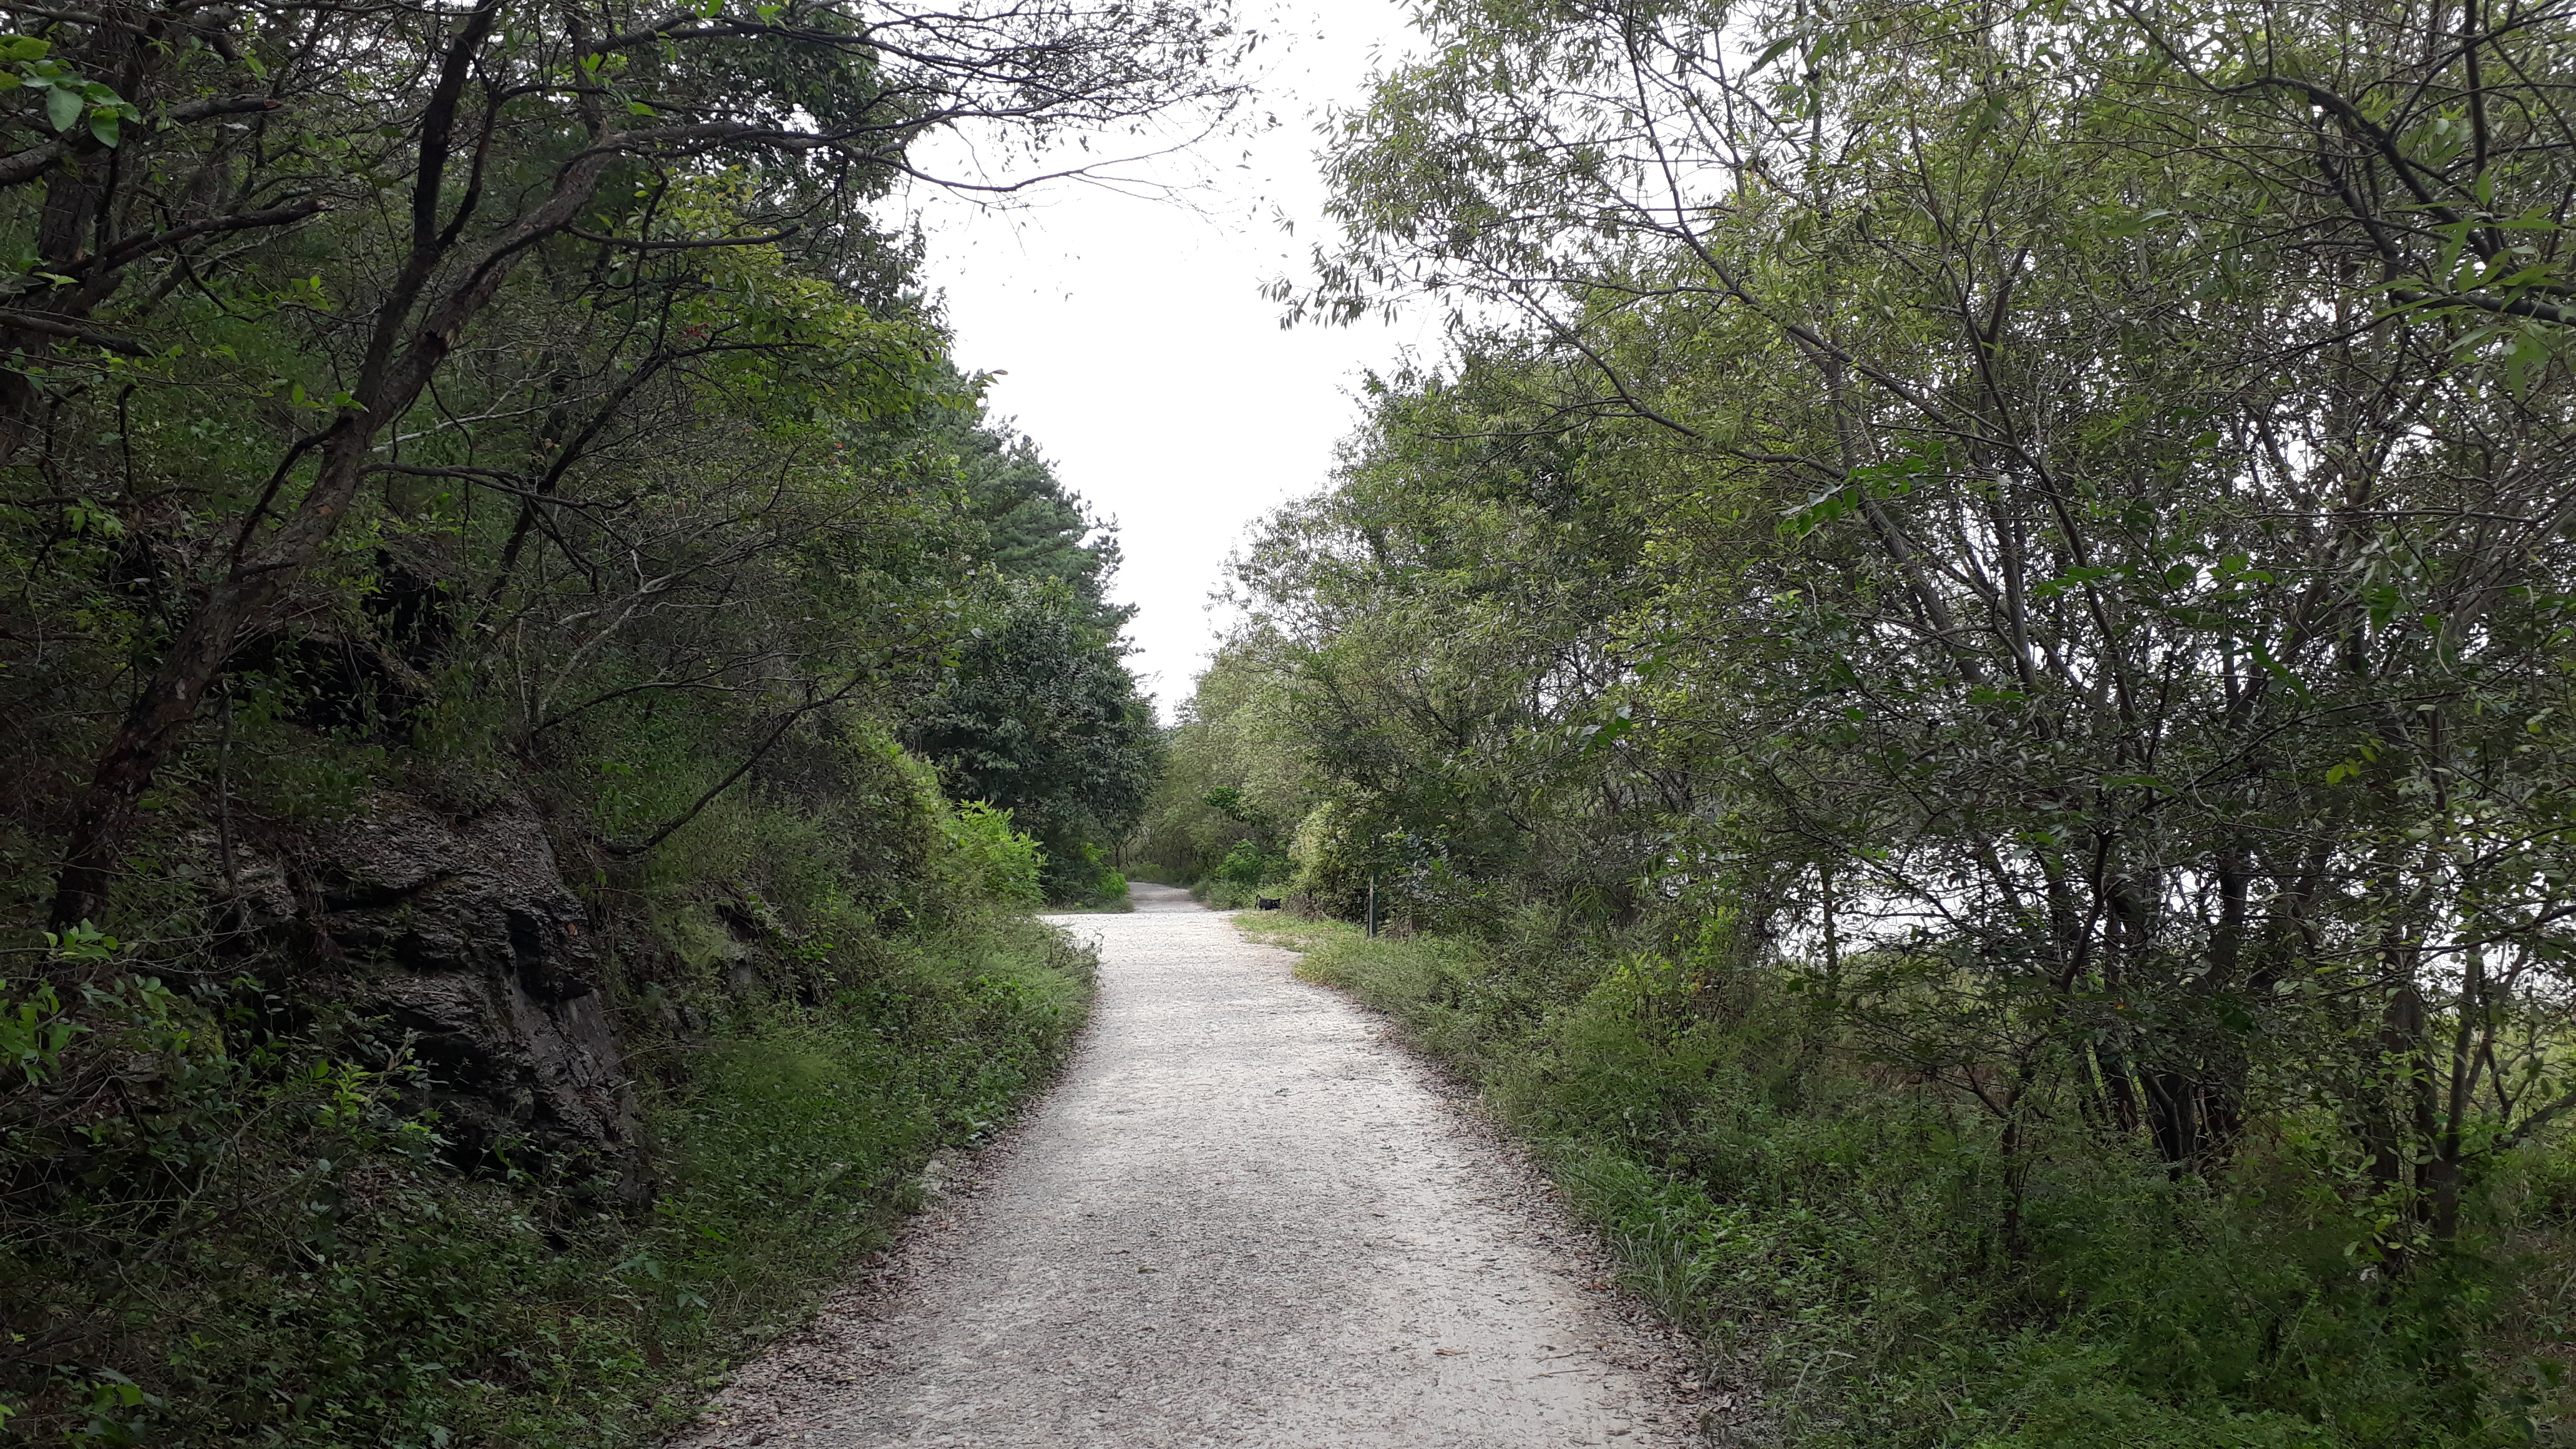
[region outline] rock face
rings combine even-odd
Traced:
[[[594,1170],[630,1178],[635,1108],[602,992],[602,975],[583,904],[563,886],[552,850],[533,805],[516,794],[467,821],[452,821],[397,793],[374,798],[298,864],[306,917],[321,955],[341,957],[355,982],[356,1004],[412,1035],[453,1141],[478,1155],[522,1141],[557,1163],[585,1161]]]

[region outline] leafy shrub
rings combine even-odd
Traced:
[[[980,893],[999,903],[1034,906],[1044,901],[1040,880],[1043,857],[1036,840],[1012,828],[1011,813],[977,800],[959,804],[944,824],[960,870]]]
[[[1129,909],[1127,876],[1110,862],[1108,852],[1088,842],[1073,842],[1048,855],[1042,881],[1044,897],[1050,905],[1063,908],[1122,911]]]
[[[1247,840],[1236,843],[1221,860],[1214,872],[1194,885],[1193,892],[1202,902],[1221,910],[1250,909],[1260,896],[1282,894],[1298,874],[1294,860],[1283,854],[1263,852],[1255,842]]]
[[[1722,1356],[1749,1356],[1791,1441],[1812,1446],[2010,1446],[2482,1446],[2530,1442],[2529,1420],[2554,1384],[2549,1341],[2521,1351],[2496,1328],[2576,1259],[2563,1237],[2508,1250],[2492,1216],[2458,1256],[2391,1280],[2373,1265],[2371,1221],[2321,1188],[2292,1151],[2253,1155],[2217,1180],[2175,1179],[2160,1163],[2025,1141],[2011,1154],[1989,1121],[1819,1035],[1813,1006],[1761,971],[1718,976],[1520,920],[1490,947],[1437,937],[1366,940],[1349,925],[1264,920],[1307,954],[1299,970],[1397,1016],[1426,1047],[1475,1076],[1622,1252],[1631,1284]],[[2568,1174],[2561,1148],[2527,1172],[2535,1199]],[[2019,1238],[2005,1227],[2017,1199]]]
[[[1294,861],[1284,854],[1263,852],[1252,840],[1237,842],[1219,864],[1214,874],[1216,879],[1247,888],[1283,882],[1291,878],[1296,870]]]
[[[17,992],[0,1009],[0,1442],[213,1444],[430,1449],[475,1444],[610,1446],[643,1442],[687,1416],[728,1365],[804,1312],[824,1285],[917,1202],[914,1185],[930,1153],[983,1135],[1054,1067],[1087,1008],[1090,955],[971,883],[1031,880],[1025,842],[989,811],[947,817],[921,773],[862,749],[849,766],[883,787],[873,798],[883,849],[929,849],[921,868],[955,894],[869,894],[830,803],[749,795],[710,811],[672,851],[615,888],[621,1034],[641,1090],[651,1202],[642,1212],[532,1156],[495,1175],[457,1170],[408,1054],[383,1055],[381,1024],[322,1011],[251,974],[169,986],[142,970],[148,950],[90,934],[61,944],[108,974],[69,1010],[51,991]],[[747,990],[694,971],[678,938],[706,899],[756,901],[778,927],[754,952],[763,983]]]

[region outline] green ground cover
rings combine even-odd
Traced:
[[[924,767],[866,748],[889,767],[885,791],[855,793],[882,830],[922,845],[898,911],[864,897],[849,865],[859,826],[822,804],[739,799],[709,813],[681,848],[601,888],[613,1009],[638,1097],[640,1145],[620,1185],[504,1143],[491,1160],[458,1161],[421,1062],[387,1048],[380,1021],[278,1010],[254,960],[234,979],[167,988],[187,962],[168,945],[116,945],[132,970],[83,1004],[80,1033],[20,1057],[0,1091],[0,1278],[17,1359],[0,1389],[0,1442],[430,1449],[476,1444],[593,1449],[645,1442],[689,1416],[733,1364],[796,1322],[919,1201],[921,1171],[935,1153],[977,1142],[1051,1074],[1088,1010],[1095,958],[1024,912],[1037,893],[1037,854],[994,813],[949,810]],[[771,922],[746,949],[714,921],[710,904],[759,898]],[[107,1089],[129,1098],[118,1113],[66,1111],[65,1097]],[[10,1014],[19,1025],[75,1020],[37,1000]]]
[[[2564,1442],[2551,1420],[2565,1330],[2571,1164],[2563,1147],[2528,1148],[2488,1196],[2456,1256],[2397,1283],[2351,1270],[2374,1225],[2304,1187],[2300,1123],[2282,1122],[2225,1174],[2178,1179],[2153,1162],[2066,1152],[2020,1168],[2018,1228],[2005,1231],[2016,1171],[1997,1136],[1952,1091],[1910,1083],[1824,1034],[1814,1007],[1767,973],[1741,972],[1682,994],[1692,964],[1522,923],[1493,943],[1426,936],[1368,939],[1349,924],[1264,917],[1246,928],[1305,953],[1299,972],[1395,1017],[1425,1051],[1478,1083],[1621,1253],[1630,1287],[1697,1335],[1726,1377],[1761,1395],[1760,1430],[1799,1446],[2103,1446],[2460,1446]]]

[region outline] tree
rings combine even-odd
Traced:
[[[913,712],[904,730],[906,744],[937,764],[951,796],[1010,811],[1014,824],[1037,839],[1046,852],[1044,883],[1050,900],[1084,900],[1096,894],[1103,843],[1117,841],[1137,821],[1160,769],[1160,735],[1112,636],[1099,629],[1089,603],[1060,582],[1045,580],[1010,587],[978,635],[962,647],[951,681]]]
[[[1307,787],[1304,738],[1294,723],[1295,679],[1279,666],[1280,640],[1266,635],[1236,639],[1221,648],[1180,708],[1165,741],[1164,766],[1139,824],[1134,849],[1136,857],[1182,882],[1194,883],[1213,874],[1239,849],[1250,848],[1258,874],[1276,874],[1292,836],[1315,802]]]
[[[1108,604],[1105,592],[1122,559],[1114,527],[1098,522],[1058,478],[1033,441],[1003,426],[985,425],[955,431],[946,439],[957,455],[968,506],[987,531],[980,556],[1007,578],[1060,580],[1096,609],[1105,628],[1120,628],[1134,611]]]
[[[923,445],[953,463],[965,533],[961,555],[985,575],[985,593],[972,614],[947,681],[916,696],[903,731],[907,742],[938,762],[953,795],[1006,808],[1046,846],[1048,893],[1057,900],[1089,900],[1102,880],[1106,851],[1131,827],[1161,765],[1158,733],[1125,660],[1120,634],[1134,610],[1106,598],[1120,558],[1114,527],[1101,525],[1061,482],[1030,440],[973,412],[957,411]]]
[[[2542,1051],[2567,998],[2564,699],[2568,396],[2558,328],[2572,157],[2554,101],[2576,55],[2565,16],[2298,6],[2204,12],[1937,4],[1769,10],[1752,23],[1694,4],[1626,3],[1551,8],[1433,6],[1434,55],[1386,79],[1332,161],[1351,247],[1325,258],[1301,314],[1348,317],[1407,287],[1451,299],[1465,363],[1531,378],[1530,412],[1422,428],[1444,446],[1535,449],[1548,435],[1588,439],[1593,479],[1639,490],[1655,584],[1586,635],[1610,662],[1599,708],[1521,668],[1533,707],[1496,757],[1534,758],[1570,729],[1596,730],[1602,837],[1658,792],[1675,838],[1647,875],[1674,889],[1720,879],[1758,940],[1871,964],[1848,1021],[1886,1054],[1983,1104],[2012,1143],[2035,1120],[2074,1115],[2188,1173],[2215,1167],[2238,1143],[2258,1069],[2303,1076],[2367,1151],[2358,1193],[2394,1211],[2392,1260],[2455,1232],[2464,1182],[2576,1102]],[[1403,514],[1349,484],[1266,574],[1283,612],[1315,607]],[[1397,617],[1440,564],[1400,553],[1365,610],[1319,619],[1315,659]],[[1370,632],[1383,680],[1422,679],[1465,613],[1446,603],[1398,636]],[[1536,828],[1457,794],[1445,812]],[[1412,745],[1396,757],[1426,772],[1447,756]]]
[[[564,471],[615,429],[628,403],[679,365],[760,354],[792,374],[804,360],[871,373],[900,392],[917,365],[891,333],[855,336],[776,316],[726,337],[660,328],[652,305],[621,308],[656,262],[719,249],[780,246],[836,284],[853,283],[875,244],[861,208],[895,176],[914,173],[905,147],[935,126],[1103,127],[1188,107],[1223,109],[1233,91],[1212,71],[1228,33],[1200,10],[1053,3],[935,12],[809,5],[642,15],[621,8],[489,0],[466,10],[108,8],[100,13],[17,9],[29,32],[8,43],[21,76],[0,183],[14,204],[22,277],[2,325],[19,360],[0,387],[10,466],[48,476],[116,476],[77,421],[197,399],[200,435],[231,434],[191,489],[183,536],[151,538],[169,571],[130,707],[98,751],[77,805],[51,914],[61,924],[101,916],[139,806],[242,642],[307,609],[314,575],[331,567],[366,483],[389,476],[442,477],[518,499],[529,529],[542,528]],[[554,420],[528,464],[487,467],[489,439],[459,437],[434,415],[461,359],[550,399],[503,412]],[[581,332],[605,308],[633,329],[608,367],[568,377],[544,363],[559,329]],[[706,187],[737,190],[731,206],[704,206]]]

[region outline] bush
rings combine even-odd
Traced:
[[[997,903],[1034,906],[1044,902],[1040,879],[1043,857],[1036,840],[1012,828],[1011,812],[972,800],[958,806],[945,824],[959,869],[972,889]]]
[[[1252,908],[1257,892],[1257,887],[1243,885],[1222,878],[1212,877],[1199,883],[1191,889],[1194,897],[1204,904],[1215,910],[1244,910]]]
[[[1043,892],[1048,905],[1063,909],[1123,911],[1129,909],[1127,876],[1110,863],[1108,852],[1095,845],[1076,841],[1047,856],[1043,879]]]
[[[1236,843],[1220,862],[1213,873],[1193,886],[1193,894],[1206,904],[1221,910],[1250,909],[1261,895],[1283,895],[1298,872],[1294,860],[1284,854],[1264,853],[1255,842],[1247,840]]]
[[[1216,868],[1215,878],[1234,885],[1250,888],[1285,882],[1293,876],[1296,869],[1295,862],[1285,854],[1265,853],[1254,841],[1246,840],[1235,844]]]
[[[2391,1281],[2370,1267],[2371,1221],[2341,1204],[2296,1157],[2297,1123],[2217,1180],[2176,1179],[2157,1163],[2102,1154],[2097,1142],[2023,1142],[2012,1157],[1989,1121],[1957,1098],[1874,1065],[1820,1032],[1813,1004],[1762,971],[1716,974],[1525,919],[1485,947],[1437,937],[1367,940],[1348,925],[1264,920],[1307,955],[1299,970],[1396,1016],[1425,1047],[1478,1080],[1620,1250],[1631,1284],[1720,1355],[1749,1357],[1789,1441],[1812,1446],[2028,1446],[2484,1446],[2531,1442],[2528,1420],[2555,1380],[2553,1342],[2522,1350],[2498,1328],[2576,1263],[2564,1236],[2511,1249],[2491,1227],[2452,1258]],[[2006,1228],[2017,1182],[2019,1236]]]
[[[612,1446],[645,1442],[685,1418],[730,1364],[803,1315],[832,1279],[917,1204],[916,1180],[931,1154],[984,1135],[1053,1069],[1085,1013],[1094,963],[1065,936],[1018,913],[1035,877],[1030,848],[995,811],[946,812],[918,766],[863,745],[823,761],[854,794],[794,802],[762,793],[724,801],[643,868],[605,887],[620,1034],[640,1091],[648,1206],[505,1148],[503,1170],[468,1174],[452,1164],[415,1062],[382,1054],[383,1024],[332,1013],[255,974],[203,977],[184,989],[153,979],[147,950],[89,935],[63,944],[111,973],[69,1007],[54,993],[0,994],[0,1443],[207,1444],[413,1449],[479,1444]],[[702,950],[709,905],[750,901],[770,924],[745,956]],[[915,859],[911,878],[864,879],[877,859]]]

